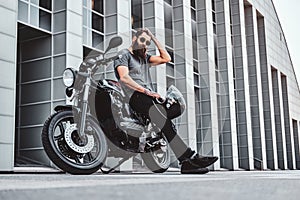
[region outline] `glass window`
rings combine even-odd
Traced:
[[[39,5],[39,0],[30,0],[31,3],[37,5]]]
[[[196,22],[196,10],[192,8],[191,9],[191,16],[192,20],[195,20]]]
[[[45,29],[49,31],[51,31],[51,14],[42,10],[39,10],[39,27]]]
[[[164,4],[164,11],[165,27],[165,41],[166,45],[167,45],[171,47],[173,47],[173,22],[172,11],[172,7],[167,4]]]
[[[165,2],[171,5],[172,5],[172,0],[164,0]]]
[[[54,7],[55,12],[56,11],[61,10],[66,8],[66,0],[54,0],[54,6],[53,4]]]
[[[212,6],[212,10],[215,11],[216,10],[215,5],[215,0],[211,0]]]
[[[175,85],[175,79],[168,76],[166,77],[167,81],[167,87],[168,89],[171,85]]]
[[[52,9],[52,0],[39,0],[39,6],[46,9],[51,11]]]
[[[103,50],[103,43],[104,39],[103,35],[104,31],[104,19],[103,15],[104,11],[103,5],[104,6],[103,0],[84,0],[83,3],[83,44],[86,44],[85,45]]]
[[[66,13],[64,12],[57,12],[59,13],[55,13],[54,16],[54,30],[52,31],[57,32],[66,30]]]
[[[28,22],[28,4],[25,3],[21,1],[19,1],[18,4],[18,18],[19,20],[24,22]]]
[[[92,32],[92,45],[93,47],[98,49],[103,50],[103,45],[104,37],[101,35],[95,32]]]
[[[117,7],[118,3],[117,0],[108,0],[110,1],[106,1],[105,8],[105,13],[106,15],[111,14],[116,14],[117,12]]]
[[[54,54],[58,54],[66,52],[66,35],[67,34],[64,33],[60,34],[54,35],[53,40],[54,38]]]
[[[174,66],[172,64],[168,63],[166,65],[166,71],[167,75],[169,75],[173,77],[175,76]]]
[[[103,27],[103,17],[100,16],[94,13],[92,13],[92,29],[96,30],[103,33],[104,32]]]
[[[53,69],[54,77],[60,76],[62,75],[64,70],[66,66],[66,56],[64,55],[60,56],[58,56],[53,58]]]
[[[92,9],[97,12],[103,14],[103,0],[92,0]]]
[[[193,58],[197,60],[198,58],[198,51],[197,47],[198,49],[197,40],[197,25],[195,21],[192,21],[192,31],[193,47]]]
[[[155,15],[154,12],[154,3],[146,3],[148,4],[144,4],[144,16],[145,18],[152,17]]]
[[[106,21],[105,26],[106,24],[105,29],[106,33],[112,33],[116,32],[117,28],[117,16],[113,15],[115,16],[110,16],[105,18]]]
[[[30,6],[30,24],[34,25],[35,26],[39,26],[39,11],[38,7],[32,6]]]
[[[46,59],[38,60],[30,62],[25,62],[27,63],[22,64],[21,68],[22,68],[21,78],[22,82],[34,81],[40,79],[50,78],[51,76],[51,59],[49,58]]]
[[[50,99],[50,92],[49,88],[51,88],[50,84],[52,83],[49,81],[43,81],[41,82],[34,83],[28,84],[22,84],[21,86],[21,90],[23,94],[27,94],[25,95],[21,95],[21,104],[25,104],[29,103],[46,101]]]
[[[196,4],[195,0],[190,0],[191,7],[195,9],[196,8]]]
[[[142,1],[140,0],[132,0],[131,4],[132,16],[132,28],[134,29],[141,28],[142,26],[142,19],[143,21],[142,14]]]

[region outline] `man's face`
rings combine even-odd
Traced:
[[[136,40],[133,46],[133,53],[138,56],[144,58],[146,57],[146,52],[147,54],[148,47],[151,43],[151,38],[148,34],[144,32],[144,33],[141,34]]]

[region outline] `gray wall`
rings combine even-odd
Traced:
[[[14,155],[15,115],[15,108],[14,101],[15,103],[16,86],[15,84],[16,80],[16,55],[17,33],[16,29],[17,11],[17,0],[13,0],[9,1],[1,0],[0,3],[0,42],[1,46],[0,51],[0,95],[0,149],[1,156],[0,163],[0,171],[12,171],[14,166]]]

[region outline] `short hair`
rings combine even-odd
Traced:
[[[135,34],[135,35],[137,38],[145,32],[146,34],[150,36],[146,30],[142,29],[138,30],[137,31]]]

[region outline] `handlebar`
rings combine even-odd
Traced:
[[[119,56],[114,56],[107,58],[102,57],[105,56],[101,54],[101,55],[96,57],[87,59],[87,61],[82,64],[88,65],[85,67],[91,67],[92,71],[91,71],[93,75],[96,71],[97,71],[100,65],[105,65],[114,60]]]
[[[118,56],[114,56],[107,58],[98,58],[100,57],[99,55],[96,59],[97,65],[104,65],[116,59],[117,57],[118,59]]]

